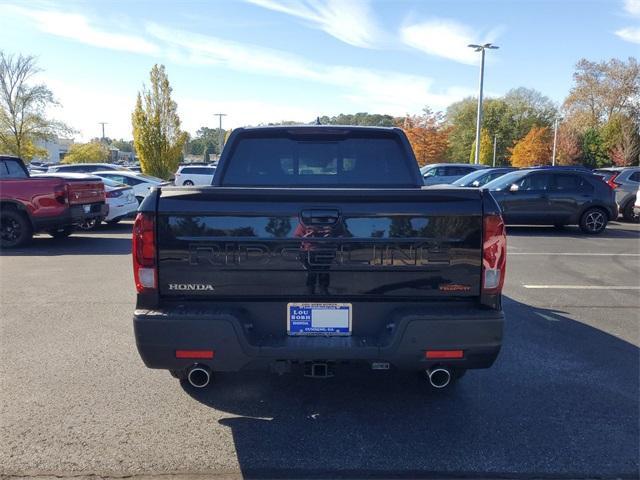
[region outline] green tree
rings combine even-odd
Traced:
[[[187,152],[193,155],[202,155],[206,157],[212,155],[221,153],[220,139],[222,136],[223,144],[228,131],[222,130],[218,128],[211,128],[203,126],[197,130],[194,138],[189,141]]]
[[[150,73],[150,80],[151,84],[148,90],[144,85],[142,92],[138,93],[135,109],[132,115],[134,146],[140,161],[143,172],[158,177],[168,179],[176,170],[183,154],[183,149],[188,137],[186,133],[181,130],[179,117],[177,113],[177,103],[171,99],[172,90],[164,66],[155,64]]]
[[[370,114],[366,112],[360,112],[355,114],[340,114],[332,117],[326,116],[320,117],[320,123],[324,125],[345,125],[368,126],[383,126],[390,127],[395,125],[398,119],[390,115],[382,114]]]
[[[635,119],[623,113],[614,113],[609,119],[607,123],[599,130],[606,150],[613,163],[618,166],[639,165],[640,145],[640,119]]]
[[[493,159],[493,145],[492,140],[488,133],[487,129],[483,128],[481,131],[480,148],[479,162],[483,165],[492,165]],[[475,142],[474,140],[469,159],[469,163],[475,163]]]
[[[582,140],[582,148],[583,154],[582,161],[584,165],[593,168],[598,168],[611,165],[611,163],[605,143],[598,129],[596,128],[589,128],[584,134]]]
[[[35,156],[46,157],[47,151],[39,148],[34,144],[39,140],[47,140],[59,135],[63,135],[73,133],[70,128],[61,122],[48,118],[45,112],[48,107],[57,104],[51,91],[43,84],[30,84],[34,76],[41,71],[36,64],[35,57],[18,55],[19,56],[7,55],[0,49],[0,151],[16,155],[28,162]]]
[[[131,140],[126,140],[121,139],[117,140],[113,140],[110,144],[114,147],[123,152],[133,152],[134,150],[133,141]]]
[[[483,129],[486,129],[491,141],[497,134],[496,165],[508,164],[510,155],[508,151],[534,127],[550,127],[557,114],[557,109],[549,98],[534,90],[521,87],[509,91],[501,98],[487,98],[483,104]],[[451,161],[458,162],[467,162],[474,145],[476,130],[477,99],[470,97],[453,104],[447,109],[447,122],[453,127],[449,137],[449,147],[448,156]]]
[[[65,156],[62,162],[66,164],[79,163],[98,163],[107,162],[109,159],[109,150],[104,143],[92,141],[84,144],[72,144],[69,151]]]

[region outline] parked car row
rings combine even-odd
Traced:
[[[608,221],[617,219],[619,213],[629,222],[637,219],[634,204],[640,184],[640,167],[614,167],[592,171],[580,166],[534,167],[520,170],[510,167],[491,168],[484,166],[449,164],[433,164],[420,169],[425,177],[425,184],[435,188],[450,186],[484,188],[490,190],[505,212],[505,219],[512,224],[549,224],[558,226],[574,224],[580,225],[583,231],[590,233],[598,233],[604,230]],[[469,169],[470,173],[451,181],[461,172],[461,168]],[[593,211],[586,212],[590,209],[600,209],[597,213]]]

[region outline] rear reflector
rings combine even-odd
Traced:
[[[176,350],[175,355],[176,358],[189,359],[213,359],[216,351],[210,350]]]
[[[425,352],[425,359],[459,359],[463,358],[464,354],[464,350],[431,350]]]

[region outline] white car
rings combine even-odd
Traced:
[[[201,166],[189,166],[187,165],[179,167],[175,175],[174,184],[178,186],[205,185],[211,185],[216,168],[215,166],[199,165]]]
[[[134,191],[139,204],[143,200],[153,187],[167,185],[168,183],[162,179],[131,171],[98,171],[91,174],[102,178],[114,181],[131,187]]]
[[[105,188],[106,202],[108,206],[108,214],[103,220],[109,224],[116,224],[121,220],[127,218],[133,218],[137,211],[139,205],[132,187],[107,179],[102,178]],[[99,219],[91,219],[77,226],[83,230],[91,230],[96,228],[100,223]]]

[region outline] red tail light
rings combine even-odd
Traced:
[[[133,230],[132,252],[134,273],[136,288],[139,293],[155,290],[157,285],[156,250],[155,223],[153,217],[149,214],[139,212],[135,219]]]
[[[105,189],[105,194],[106,198],[116,198],[122,196],[124,192],[124,190],[120,189],[121,190],[116,190],[106,191]]]
[[[621,185],[613,180],[620,174],[618,173],[616,173],[612,175],[606,182],[612,189],[615,189]]]
[[[501,292],[504,284],[506,261],[506,229],[501,215],[489,215],[484,218],[483,229],[483,248],[482,271],[482,292],[486,294],[497,294]]]
[[[64,205],[68,203],[68,185],[64,184],[59,184],[61,185],[56,185],[54,188],[54,196],[59,203]]]

